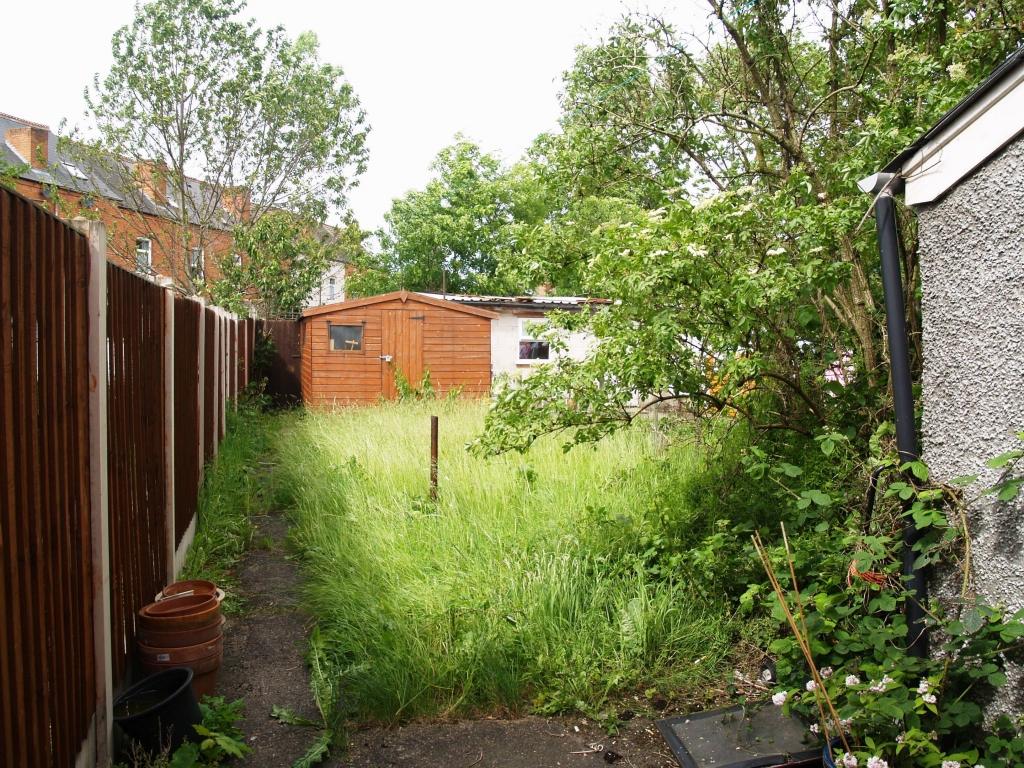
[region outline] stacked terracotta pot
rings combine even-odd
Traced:
[[[192,686],[197,699],[204,695],[213,695],[218,671],[222,661],[223,626],[224,622],[220,609],[223,593],[211,581],[192,580],[172,583],[157,596],[156,601],[142,608],[138,615],[137,641],[142,665],[146,675],[175,667],[189,667],[193,672]]]

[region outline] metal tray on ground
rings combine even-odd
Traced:
[[[791,767],[821,765],[823,743],[811,736],[805,723],[795,714],[785,717],[780,707],[759,705],[749,706],[738,705],[733,707],[660,720],[656,724],[682,768],[765,768],[769,766],[786,765]]]

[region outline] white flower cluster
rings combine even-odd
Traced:
[[[923,701],[928,704],[936,704],[938,698],[933,694],[927,693],[922,696]]]
[[[948,761],[943,761],[941,768],[961,768],[961,764],[960,761],[950,760],[946,760]]]
[[[806,683],[805,687],[808,692],[814,692],[818,687],[817,683],[813,680],[811,680]]]
[[[833,676],[834,672],[833,667],[825,667],[819,670],[820,679],[827,680]]]
[[[845,684],[848,688],[859,684],[862,682],[859,677],[855,675],[848,675],[845,679]]]
[[[844,768],[857,768],[858,762],[857,757],[848,752],[843,755],[842,761]]]
[[[868,759],[867,764],[867,768],[888,768],[888,764],[885,760],[877,756],[873,756]]]
[[[809,726],[809,731],[814,734],[819,734],[820,732],[820,726],[816,723],[814,723]]]
[[[896,682],[887,675],[883,675],[882,680],[871,685],[869,690],[878,693],[884,692],[889,684]]]
[[[788,691],[783,691],[773,695],[772,700],[773,704],[777,706],[781,706],[786,703],[788,695]]]

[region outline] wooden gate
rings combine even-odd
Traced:
[[[385,310],[382,314],[381,369],[381,387],[383,398],[393,401],[397,396],[396,378],[399,370],[411,386],[418,385],[423,375],[423,326],[425,318],[423,311],[409,310]]]

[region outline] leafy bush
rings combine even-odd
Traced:
[[[882,497],[890,503],[866,531],[851,517],[845,530],[823,523],[815,526],[816,536],[797,536],[783,546],[767,547],[768,566],[783,574],[778,580],[787,587],[764,596],[774,618],[783,623],[796,614],[802,617],[794,635],[776,640],[770,648],[778,655],[779,688],[773,699],[786,710],[795,709],[814,722],[813,730],[844,742],[840,750],[844,767],[885,768],[889,765],[957,768],[963,763],[1019,767],[1024,761],[1021,721],[1000,715],[987,737],[979,737],[986,718],[981,703],[1008,680],[1003,670],[1006,657],[1024,647],[1024,610],[1012,617],[968,593],[969,541],[963,511],[971,501],[954,489],[927,485],[928,469],[918,461],[901,467],[903,478],[889,484]],[[960,570],[963,587],[959,599],[929,603],[926,622],[938,648],[922,659],[907,652],[911,630],[901,609],[914,598],[901,581],[902,539],[898,536],[904,517],[911,517],[922,534],[914,549],[918,568],[934,564]],[[829,505],[829,496],[819,489],[796,490],[779,481],[780,494],[792,496],[791,513]],[[748,463],[748,472],[769,478],[776,474],[795,480],[803,473],[785,464],[769,464],[763,451],[756,451]],[[1009,475],[1019,450],[993,460],[989,466],[1006,466],[1006,473],[992,491],[1008,501],[1019,484]],[[829,436],[820,441],[823,453],[832,454],[837,441]],[[890,458],[879,465],[896,468]],[[834,712],[823,704],[834,701]],[[815,666],[808,665],[808,650]]]

